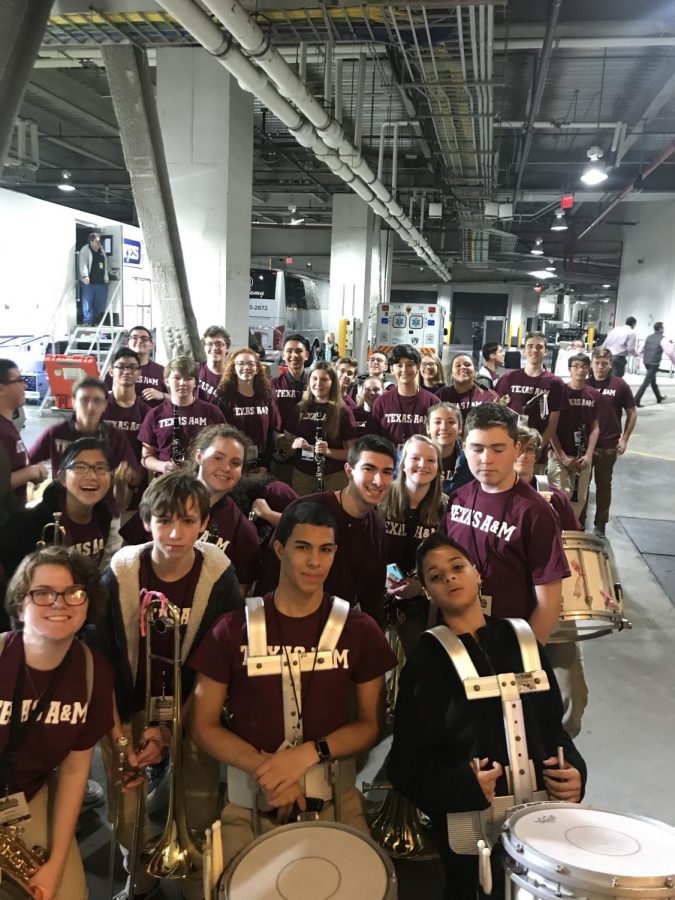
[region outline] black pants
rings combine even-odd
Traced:
[[[647,373],[643,382],[635,396],[635,401],[639,404],[647,389],[650,385],[659,404],[663,398],[660,392],[656,381],[659,365],[656,365],[646,365]]]
[[[612,365],[612,374],[623,379],[625,372],[627,360],[627,357],[622,355],[614,355]]]
[[[501,846],[494,846],[491,858],[492,867],[493,889],[489,897],[481,890],[478,878],[478,857],[474,855],[462,855],[454,853],[448,845],[446,820],[433,820],[432,821],[432,836],[438,849],[444,871],[445,880],[443,900],[504,900],[504,875]]]

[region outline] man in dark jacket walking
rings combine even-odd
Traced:
[[[636,406],[640,407],[642,398],[648,387],[651,386],[656,398],[657,403],[661,403],[665,398],[660,392],[656,379],[661,360],[664,353],[675,365],[675,350],[672,342],[664,338],[664,327],[663,322],[655,322],[654,331],[646,340],[643,349],[643,360],[646,370],[646,374],[643,382],[635,396]]]

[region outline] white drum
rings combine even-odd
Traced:
[[[520,900],[574,898],[605,900],[609,898],[675,898],[675,828],[651,819],[578,804],[552,802],[528,804],[516,808],[503,826],[502,842],[505,853],[504,865],[506,872],[507,895]]]
[[[219,892],[219,900],[396,900],[397,892],[395,871],[389,858],[373,840],[353,828],[329,822],[301,822],[280,827],[258,838],[235,858],[224,873]]]
[[[549,639],[553,642],[577,641],[596,637],[630,626],[623,617],[623,596],[620,584],[614,582],[609,556],[601,539],[577,531],[563,531],[562,543],[571,572],[571,576],[562,580],[562,607],[558,626]]]

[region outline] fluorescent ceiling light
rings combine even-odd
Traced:
[[[72,192],[76,190],[75,186],[68,183],[64,182],[57,185],[58,189],[64,192]]]
[[[535,255],[540,256],[544,254],[543,245],[543,241],[541,237],[537,237],[534,244],[530,251],[531,255]]]
[[[611,286],[611,284],[607,283],[606,283],[601,286],[605,289],[609,289]]]
[[[565,219],[565,213],[563,209],[558,209],[555,214],[555,220],[551,227],[551,231],[563,231],[569,229]]]
[[[545,269],[541,270],[531,271],[527,273],[527,274],[535,278],[543,280],[544,279],[549,279],[554,277],[554,273]]]
[[[603,152],[598,146],[592,146],[587,152],[590,163],[580,178],[586,185],[593,186],[597,185],[605,181],[609,177],[603,164],[598,161],[603,156]]]
[[[295,226],[301,224],[305,221],[304,217],[297,218],[293,217],[292,217],[289,224],[292,226]]]

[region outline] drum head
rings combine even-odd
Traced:
[[[234,860],[226,876],[224,897],[228,900],[317,900],[387,900],[394,878],[392,865],[373,841],[353,829],[329,823],[312,823],[285,825],[258,839]]]
[[[604,875],[619,879],[632,878],[636,880],[657,878],[664,879],[675,875],[675,829],[658,821],[601,809],[573,804],[554,803],[528,806],[515,813],[508,821],[508,831],[524,850],[514,854],[508,845],[508,839],[504,841],[507,854],[522,861],[524,851],[534,870],[543,875],[554,874],[557,866],[563,865],[570,871],[581,874]]]

